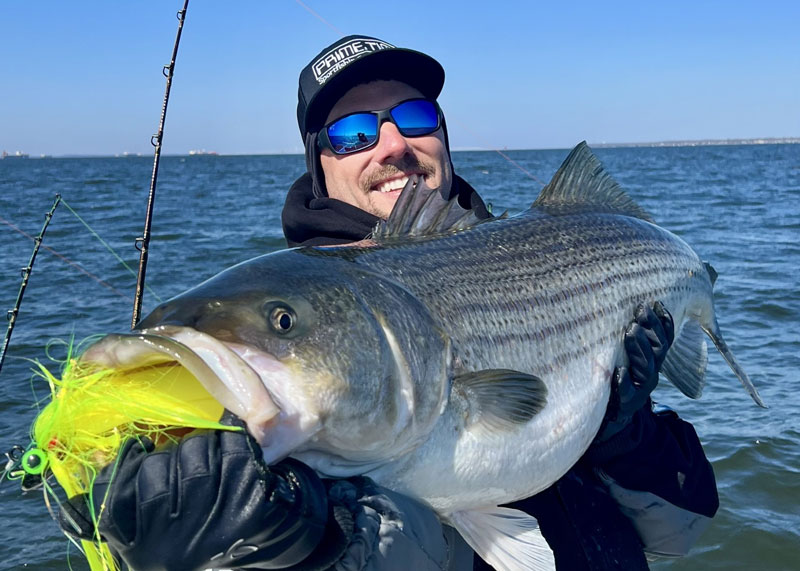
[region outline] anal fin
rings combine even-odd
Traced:
[[[488,508],[455,512],[449,516],[449,520],[475,552],[495,569],[503,571],[551,571],[555,569],[555,560],[553,552],[542,535],[535,518],[519,510],[494,506]]]

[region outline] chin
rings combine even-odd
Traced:
[[[400,190],[395,192],[387,193],[377,197],[372,201],[370,212],[382,219],[387,219],[394,207],[400,194]]]

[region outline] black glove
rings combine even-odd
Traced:
[[[104,468],[94,482],[91,500],[87,494],[70,498],[62,507],[58,522],[67,533],[86,540],[95,537],[88,502],[93,500],[95,513],[100,515],[98,531],[114,553],[134,570],[197,570],[212,567],[251,567],[280,568],[291,566],[307,558],[321,543],[331,543],[325,534],[330,511],[324,484],[310,468],[298,461],[287,459],[271,467],[264,465],[260,448],[247,432],[218,431],[194,431],[178,442],[157,451],[148,439],[126,441],[119,454],[118,461]],[[334,533],[342,531],[333,523]]]
[[[674,322],[668,311],[657,300],[652,309],[640,303],[634,314],[634,320],[628,327],[624,336],[624,344],[630,366],[615,369],[612,380],[612,391],[605,418],[595,442],[604,442],[618,433],[630,422],[631,418],[648,403],[650,395],[657,385],[661,366],[674,338]]]

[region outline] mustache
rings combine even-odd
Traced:
[[[426,177],[435,174],[436,170],[435,166],[431,163],[419,161],[416,157],[406,155],[394,163],[387,163],[368,175],[362,182],[362,188],[365,192],[369,192],[374,185],[388,178],[409,173],[419,173]]]

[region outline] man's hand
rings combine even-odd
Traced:
[[[630,421],[634,414],[649,402],[650,395],[658,384],[658,374],[674,338],[674,322],[668,311],[657,300],[652,309],[642,304],[637,307],[633,321],[626,330],[624,340],[629,366],[616,368],[612,380],[612,392],[605,419],[595,442],[602,442],[606,441],[622,430]]]
[[[116,461],[102,470],[94,482],[91,497],[87,494],[71,498],[62,508],[58,521],[65,532],[83,539],[93,539],[95,533],[91,509],[98,520],[97,530],[116,555],[132,568],[138,570],[186,570],[245,566],[275,568],[287,567],[305,559],[321,542],[328,517],[327,492],[322,482],[310,468],[295,460],[286,460],[272,467],[263,464],[260,447],[245,431],[195,431],[177,443],[157,450],[148,439],[126,441]]]

